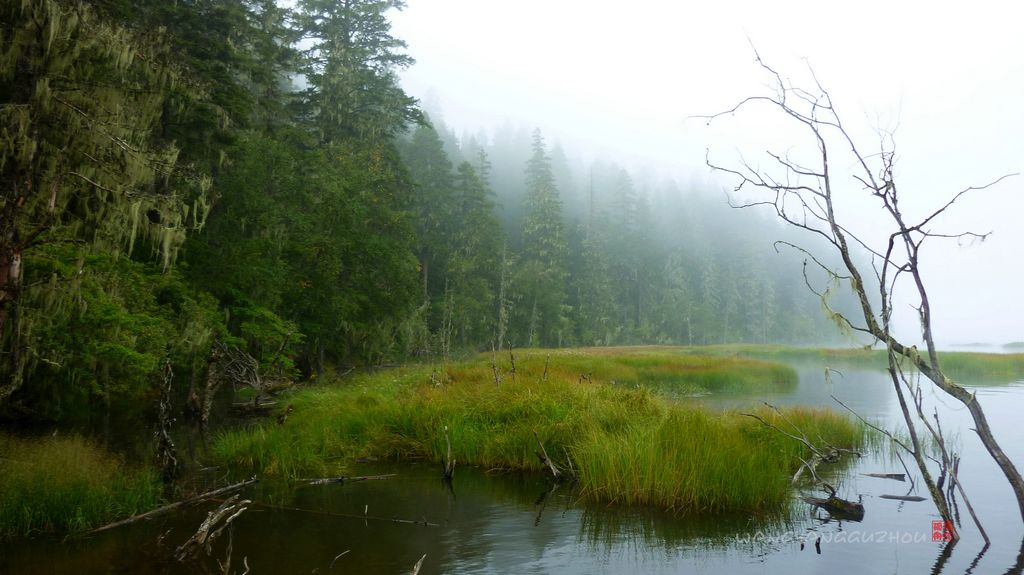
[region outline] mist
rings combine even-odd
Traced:
[[[599,159],[625,167],[642,186],[672,179],[688,192],[718,198],[735,183],[705,167],[706,152],[722,163],[812,144],[806,135],[780,124],[770,116],[752,110],[710,125],[696,116],[727,110],[747,96],[770,94],[769,78],[755,61],[754,49],[783,76],[807,87],[811,68],[863,150],[876,151],[880,130],[893,132],[897,156],[897,176],[908,212],[924,213],[965,187],[982,185],[1024,168],[1024,116],[1018,103],[1024,99],[1024,42],[1013,28],[1022,15],[1018,7],[983,1],[966,13],[869,2],[821,10],[820,3],[794,2],[781,7],[752,2],[727,2],[699,6],[643,1],[629,6],[573,1],[504,3],[434,0],[391,12],[394,34],[404,40],[416,64],[400,73],[402,85],[454,134],[491,137],[503,126],[527,131],[535,127],[567,153],[569,163],[583,167]],[[965,195],[938,224],[942,232],[993,232],[984,242],[930,241],[923,256],[937,341],[944,346],[977,342],[1000,343],[1024,339],[1024,302],[1019,296],[1021,248],[1024,234],[1017,221],[1024,208],[1024,179],[1014,176],[991,188]],[[848,225],[869,237],[880,237],[878,205],[854,199],[845,208]],[[917,324],[910,299],[898,300],[897,326],[910,334]],[[864,193],[845,179],[851,198]]]

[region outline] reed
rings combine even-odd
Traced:
[[[160,484],[156,472],[128,468],[115,457],[89,440],[76,436],[57,438],[23,439],[0,435],[0,539],[42,533],[75,533],[155,507],[160,494]]]

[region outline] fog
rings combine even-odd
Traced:
[[[875,0],[843,5],[807,1],[778,3],[731,1],[693,4],[639,0],[630,4],[576,0],[500,2],[473,0],[411,0],[403,12],[392,12],[393,30],[418,62],[400,77],[407,92],[443,112],[444,122],[458,134],[490,130],[504,122],[540,127],[551,142],[560,142],[569,154],[583,159],[611,158],[637,172],[670,175],[683,181],[704,181],[709,189],[730,189],[733,182],[703,165],[706,151],[724,165],[763,152],[765,145],[781,151],[810,144],[806,134],[788,129],[757,109],[709,125],[695,116],[726,110],[748,95],[771,95],[770,78],[756,65],[752,46],[785,77],[807,87],[810,64],[865,153],[877,151],[877,129],[894,131],[897,154],[897,178],[907,212],[924,213],[961,189],[1024,170],[1024,59],[1024,39],[1017,31],[1024,7],[1002,2],[973,2],[967,12],[912,1],[895,5]],[[931,241],[925,262],[937,340],[943,345],[1024,340],[1024,299],[1020,295],[1024,176],[962,198],[936,230],[994,232],[985,242]],[[871,203],[851,199],[846,208],[851,227],[874,238],[880,232],[881,212]],[[904,333],[916,326],[910,300],[903,299],[898,322]],[[862,194],[843,173],[844,193]]]

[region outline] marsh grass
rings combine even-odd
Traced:
[[[940,354],[940,361],[942,368],[954,378],[963,383],[974,382],[984,383],[1011,382],[1024,380],[1024,353],[995,354],[991,353],[959,352],[946,352]]]
[[[365,375],[343,383],[304,390],[292,396],[293,413],[284,426],[267,423],[222,434],[213,443],[213,457],[230,466],[286,478],[341,473],[347,461],[361,457],[441,462],[447,453],[443,430],[447,425],[458,465],[474,465],[489,470],[546,470],[536,455],[536,431],[550,455],[564,467],[570,460],[579,474],[582,497],[606,503],[651,505],[679,512],[762,511],[783,507],[789,496],[789,479],[805,449],[798,443],[740,413],[706,410],[673,402],[647,385],[650,373],[664,385],[705,392],[742,386],[787,385],[792,372],[761,361],[698,357],[682,358],[674,352],[644,349],[615,354],[607,350],[550,351],[517,351],[517,374],[513,382],[507,356],[502,364],[503,381],[495,385],[489,355],[442,369],[425,366]],[[863,427],[828,411],[793,409],[784,412],[789,422],[778,420],[779,427],[796,424],[815,439],[846,447],[862,442]],[[737,383],[727,382],[725,373],[758,372]],[[764,418],[775,421],[779,414],[760,412]]]
[[[0,435],[0,539],[39,533],[75,533],[154,507],[160,495],[160,484],[156,472],[128,469],[113,456],[87,439],[75,436],[59,438],[23,439]]]
[[[778,362],[794,363],[807,362],[825,363],[837,367],[846,366],[884,369],[887,365],[885,351],[878,349],[867,350],[862,348],[806,348],[766,345],[721,345],[698,348],[682,348],[690,351],[699,350],[703,353],[727,357],[746,357]],[[952,378],[962,385],[977,385],[1009,383],[1024,380],[1024,353],[956,352],[939,352],[940,367]]]

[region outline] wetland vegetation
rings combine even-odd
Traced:
[[[266,474],[301,477],[343,473],[346,462],[359,458],[403,460],[427,459],[440,465],[448,454],[443,430],[447,427],[457,463],[495,471],[522,470],[545,472],[546,466],[537,456],[536,434],[563,470],[575,470],[583,497],[607,503],[646,504],[682,512],[744,511],[759,512],[781,509],[789,497],[790,477],[808,453],[801,444],[739,413],[684,405],[663,397],[662,390],[682,390],[690,394],[786,389],[795,385],[796,373],[784,366],[756,360],[719,358],[659,348],[615,349],[548,350],[515,351],[516,372],[513,376],[509,355],[499,361],[500,383],[496,383],[490,354],[448,365],[401,368],[358,377],[337,384],[300,391],[288,400],[295,410],[284,425],[269,422],[220,434],[211,449],[218,463]],[[757,414],[782,427],[793,424],[822,443],[850,449],[861,445],[863,428],[846,417],[817,409],[791,409],[779,414],[762,408]]]
[[[290,408],[283,425],[271,416],[214,433],[205,464],[221,465],[236,478],[255,474],[278,480],[344,475],[359,461],[378,460],[436,463],[439,476],[448,451],[443,430],[447,426],[457,467],[472,466],[487,471],[549,473],[537,455],[535,432],[560,467],[572,462],[582,498],[608,504],[652,506],[682,513],[726,511],[769,513],[782,510],[791,495],[790,476],[808,454],[804,446],[733,409],[714,409],[679,400],[708,396],[727,397],[786,393],[795,387],[796,371],[781,361],[877,368],[877,351],[749,346],[674,347],[642,346],[621,348],[525,349],[499,355],[489,352],[446,363],[408,365],[306,384],[279,397],[277,412]],[[0,438],[0,531],[6,537],[45,532],[72,533],[155,507],[162,497],[158,473],[146,465],[126,463],[123,457],[79,436],[23,438],[4,433]],[[864,445],[866,429],[848,416],[819,408],[796,408],[776,412],[767,408],[749,410],[785,429],[793,425],[822,442],[851,449]],[[981,381],[996,382],[1018,375],[1019,356],[955,352]]]

